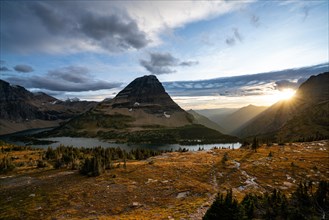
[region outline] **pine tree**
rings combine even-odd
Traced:
[[[253,151],[254,149],[254,152],[257,152],[257,149],[259,146],[258,140],[255,136],[253,139],[252,146],[251,147]]]
[[[225,152],[221,161],[222,165],[225,166],[226,165],[226,161],[228,161],[228,154],[229,153]]]
[[[232,190],[228,190],[226,195],[225,198],[223,194],[218,194],[214,202],[208,210],[203,218],[203,220],[218,220],[216,219],[229,220],[242,219],[242,214],[239,207],[237,200],[233,198],[232,194]]]
[[[329,182],[321,181],[320,182],[317,191],[315,192],[314,199],[315,211],[320,215],[322,219],[328,219],[329,215]]]

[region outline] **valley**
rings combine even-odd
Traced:
[[[329,40],[329,0],[270,0],[266,1],[220,0],[209,1],[191,0],[169,1],[68,0],[29,1],[0,0],[0,220],[103,220],[314,220],[329,220]]]
[[[325,162],[329,160],[329,141],[319,141],[315,142],[293,143],[280,146],[275,144],[271,146],[262,145],[256,151],[248,149],[215,149],[206,151],[165,153],[141,161],[133,160],[128,160],[124,169],[122,160],[113,161],[116,168],[109,170],[97,177],[91,177],[81,176],[78,171],[64,168],[55,170],[50,163],[44,168],[37,168],[37,162],[46,151],[29,149],[16,151],[14,146],[2,143],[1,149],[12,148],[12,150],[0,153],[0,159],[6,156],[15,158],[14,163],[23,165],[5,174],[0,174],[0,193],[4,198],[0,203],[0,218],[9,219],[15,218],[44,219],[88,219],[92,218],[103,219],[202,219],[202,217],[213,201],[217,192],[224,192],[232,188],[233,196],[240,201],[246,193],[262,194],[275,188],[281,191],[289,197],[300,182],[313,181],[315,185],[321,180],[329,182],[329,165]]]

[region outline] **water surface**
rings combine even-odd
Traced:
[[[38,144],[33,144],[32,147],[39,148],[46,148],[50,147],[55,148],[61,145],[79,147],[86,147],[91,148],[100,146],[105,148],[110,147],[119,147],[122,149],[129,150],[139,148],[143,148],[157,150],[177,150],[180,148],[185,148],[191,151],[196,151],[200,149],[208,150],[215,147],[233,148],[235,149],[240,148],[241,144],[237,142],[238,143],[224,143],[192,145],[168,144],[137,144],[117,143],[109,142],[105,140],[101,140],[96,138],[72,137],[53,137],[49,138],[41,138],[37,140],[51,141],[55,143],[36,145]],[[0,138],[5,141],[20,146],[26,146],[27,143],[11,139],[11,137],[17,137],[35,134],[48,130],[53,128],[44,128],[42,129],[35,129],[27,130],[8,135],[2,136]]]
[[[211,148],[218,147],[232,148],[237,149],[242,145],[239,143],[225,143],[209,144],[191,145],[169,144],[134,144],[118,143],[114,143],[108,142],[104,140],[100,140],[96,138],[71,137],[70,137],[55,137],[51,138],[43,138],[39,140],[56,141],[55,143],[44,145],[34,145],[34,147],[42,148],[46,148],[49,146],[55,148],[62,144],[62,145],[80,147],[95,147],[99,146],[104,147],[119,147],[122,149],[128,150],[138,148],[143,148],[157,150],[177,150],[180,148],[186,148],[193,151],[197,151],[200,148],[206,150],[213,149]]]

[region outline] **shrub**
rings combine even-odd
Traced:
[[[38,160],[37,163],[37,167],[39,168],[43,168],[47,167],[47,163],[41,160]]]
[[[0,162],[0,173],[5,173],[9,171],[12,171],[15,167],[15,166],[12,161],[12,159],[7,156],[5,156]]]

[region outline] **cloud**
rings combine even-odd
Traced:
[[[230,46],[234,46],[235,45],[237,41],[242,42],[243,40],[243,38],[241,34],[238,29],[239,28],[234,28],[232,29],[233,33],[233,36],[230,36],[225,39],[225,43]]]
[[[304,14],[303,21],[304,21],[308,18],[310,9],[308,6],[304,6],[302,9]]]
[[[209,19],[243,8],[247,5],[251,4],[254,1],[226,1],[221,1],[155,1],[151,3],[143,1],[133,1],[127,4],[123,1],[118,1],[119,7],[124,7],[131,16],[131,17],[135,18],[141,28],[152,35],[152,33],[157,33],[164,31],[164,29],[182,27],[185,25],[196,21]]]
[[[1,66],[0,69],[0,71],[4,72],[11,71],[10,69],[4,66]]]
[[[199,64],[199,62],[197,61],[184,61],[179,64],[181,66],[191,66]]]
[[[40,52],[44,52],[53,54],[58,53],[74,53],[87,51],[101,53],[107,52],[114,53],[122,52],[144,48],[150,45],[159,45],[162,41],[160,36],[166,30],[184,26],[189,23],[201,20],[208,19],[240,9],[251,3],[253,1],[208,1],[204,2],[192,1],[181,1],[177,2],[163,1],[156,1],[151,3],[146,1],[131,1],[128,3],[125,1],[67,1],[63,2],[51,1],[32,1],[24,2],[8,1],[1,4],[2,10],[0,22],[1,22],[1,28],[0,37],[2,40],[3,49],[23,53]]]
[[[282,89],[290,88],[294,89],[298,88],[299,84],[298,81],[296,82],[291,81],[283,79],[283,80],[276,81],[275,84],[275,88],[279,90],[284,90]]]
[[[250,20],[251,24],[256,27],[259,27],[260,25],[260,20],[259,16],[258,16],[254,14],[252,16],[251,14]]]
[[[225,43],[230,46],[236,45],[235,44],[235,38],[231,37],[227,37],[229,38],[226,38]]]
[[[146,46],[148,42],[144,33],[139,30],[137,25],[135,21],[130,20],[124,23],[119,16],[115,15],[103,16],[99,16],[94,14],[90,14],[83,17],[81,21],[81,26],[80,30],[87,36],[97,41],[100,41],[103,47],[110,49],[114,46],[122,49],[126,49],[133,48],[138,49],[142,48]]]
[[[105,89],[110,89],[119,87],[122,83],[109,82],[95,79],[92,75],[89,74],[89,70],[85,67],[70,66],[62,68],[48,71],[48,73],[42,76],[35,75],[28,77],[10,77],[6,79],[13,84],[21,85],[27,88],[42,89],[53,91],[78,92],[87,91],[95,91]]]
[[[0,68],[0,72],[5,72],[12,71],[10,69],[5,66],[3,66],[6,62],[4,60],[0,60],[0,66],[1,64]]]
[[[172,70],[171,67],[176,66],[178,60],[168,53],[150,53],[150,60],[148,61],[144,60],[140,60],[140,64],[144,67],[150,72],[154,74],[166,74],[175,72],[175,70]]]
[[[241,42],[243,41],[243,37],[242,36],[239,32],[238,28],[234,28],[233,31],[235,38]]]
[[[290,69],[279,71],[249,75],[245,75],[212,79],[207,80],[191,81],[165,82],[163,84],[170,95],[177,96],[226,96],[233,97],[246,96],[265,95],[272,94],[277,90],[281,90],[287,88],[297,89],[306,79],[313,75],[328,71],[329,63],[309,67]]]
[[[85,83],[89,81],[87,80],[90,80],[89,70],[88,69],[84,67],[74,66],[70,66],[66,67],[54,70],[50,70],[48,73],[48,74],[50,77],[62,79],[62,80],[75,83]]]
[[[31,66],[27,65],[25,65],[21,64],[23,65],[16,65],[14,68],[14,70],[18,72],[25,73],[33,72],[34,70]]]
[[[5,49],[22,52],[40,51],[50,53],[61,53],[85,51],[104,52],[108,52],[115,53],[133,49],[139,49],[145,47],[149,42],[145,33],[139,29],[137,24],[124,10],[116,9],[108,1],[108,6],[109,10],[98,11],[91,3],[83,2],[66,2],[62,4],[53,1],[43,2],[38,2],[7,2],[1,5],[4,9],[1,18],[1,38]]]
[[[176,72],[177,71],[173,69],[173,67],[182,66],[182,67],[186,66],[190,66],[198,64],[198,61],[185,61],[179,62],[181,61],[177,58],[173,57],[170,53],[150,53],[150,60],[146,60],[140,59],[140,63],[145,69],[153,74],[157,74],[158,75],[163,74],[167,74]]]

